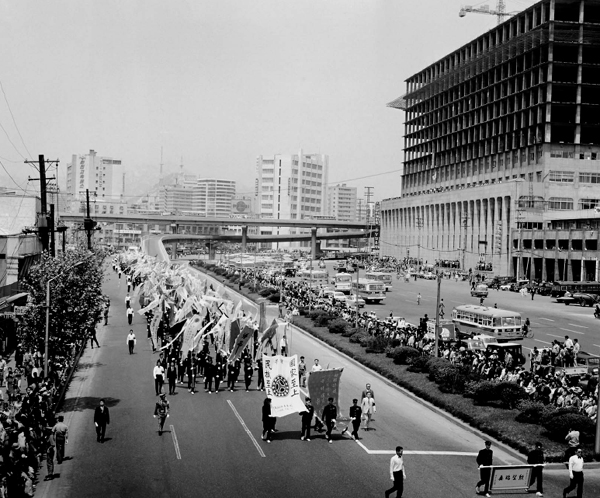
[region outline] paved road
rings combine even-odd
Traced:
[[[479,435],[416,401],[378,376],[366,371],[349,359],[299,331],[293,332],[290,341],[291,352],[304,355],[310,361],[317,356],[324,365],[343,367],[340,408],[345,412],[367,381],[375,390],[378,408],[373,431],[364,434],[360,444],[337,433],[333,444],[328,444],[320,434],[310,442],[299,441],[300,419],[295,414],[277,421],[278,432],[272,444],[261,441],[260,409],[265,393],[237,391],[209,395],[202,391],[193,396],[184,389],[171,398],[172,414],[168,421],[171,432],[158,436],[152,415],[155,399],[151,372],[156,359],[145,339],[145,320],[137,315],[133,327],[138,338],[136,354],[129,356],[125,339],[129,329],[125,317],[123,285],[111,271],[103,289],[112,298],[110,325],[100,327],[98,337],[102,348],[86,351],[65,402],[64,412],[71,432],[66,454],[72,458],[58,466],[59,478],[39,485],[37,497],[148,497],[247,496],[251,497],[380,496],[389,485],[388,463],[395,444],[402,444],[406,450],[407,479],[405,496],[426,497],[473,496],[476,473],[473,454],[483,446]],[[105,444],[96,443],[93,422],[93,409],[101,398],[105,398],[112,414]],[[558,496],[565,481],[565,470],[547,471],[547,496]],[[600,493],[600,482],[591,470],[586,478],[587,493]],[[496,463],[517,462],[517,458],[495,446]]]
[[[559,304],[552,298],[544,296],[536,296],[532,302],[530,296],[524,297],[516,292],[491,290],[484,304],[492,306],[496,303],[498,307],[519,312],[524,317],[530,317],[535,338],[523,340],[522,345],[527,348],[549,346],[555,338],[563,342],[565,334],[578,339],[582,346],[582,350],[595,354],[600,354],[600,321],[593,317],[593,308]],[[423,279],[408,282],[400,281],[394,277],[393,290],[386,294],[386,298],[381,305],[366,305],[365,310],[375,311],[379,317],[387,317],[391,312],[397,316],[404,316],[410,323],[419,323],[418,319],[426,313],[434,319],[437,296],[437,282]],[[448,318],[453,307],[462,304],[479,304],[479,299],[471,297],[469,283],[443,279],[441,286],[441,296],[445,304],[446,318]],[[327,262],[327,268],[331,276],[335,274],[332,262]],[[416,298],[419,291],[422,295],[421,304],[417,305]]]

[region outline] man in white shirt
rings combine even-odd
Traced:
[[[319,363],[319,359],[315,359],[314,361],[314,365],[312,366],[311,371],[312,372],[322,371],[323,369],[321,365]]]
[[[406,480],[406,476],[403,458],[403,447],[397,445],[396,450],[396,454],[390,459],[390,478],[394,483],[393,487],[385,491],[385,497],[389,498],[391,494],[395,491],[397,492],[397,498],[401,498],[403,493],[403,488],[404,480]]]
[[[563,498],[565,498],[569,492],[577,488],[577,498],[582,498],[584,477],[583,474],[583,463],[582,450],[578,449],[575,455],[571,456],[569,460],[569,471],[570,483],[568,487],[564,488],[563,493]]]
[[[129,349],[129,355],[133,354],[135,343],[136,345],[136,338],[134,333],[133,330],[130,330],[128,335],[127,338],[127,342]]]
[[[569,337],[568,335],[565,336],[564,347],[568,349],[574,348],[573,347],[573,342]]]

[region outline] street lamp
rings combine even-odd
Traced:
[[[50,279],[46,282],[46,313],[45,336],[45,343],[44,366],[44,378],[46,379],[48,376],[48,366],[49,332],[50,306],[50,283],[58,278],[62,276],[68,271],[84,263],[84,261],[79,261],[54,277]]]

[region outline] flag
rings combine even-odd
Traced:
[[[276,335],[277,330],[278,326],[276,318],[273,321],[269,328],[264,331],[260,336],[258,340],[259,344],[259,352],[263,352],[267,346],[270,346],[272,351],[276,351],[276,346],[274,346],[272,340]]]
[[[238,359],[246,346],[249,342],[253,335],[254,329],[246,325],[241,332],[231,348],[230,347],[231,352],[228,359],[229,362],[232,362]]]
[[[282,417],[292,413],[298,413],[306,409],[300,395],[297,354],[290,357],[278,356],[271,356],[263,355],[263,367],[265,386],[267,397],[271,399],[271,415],[275,417]]]
[[[333,397],[335,405],[338,405],[339,397],[339,383],[343,369],[332,369],[320,371],[311,372],[308,378],[308,388],[311,401],[315,409],[315,415],[321,417],[323,409],[328,403],[328,398]],[[338,407],[338,413],[341,413],[339,406]]]
[[[162,316],[162,311],[159,309],[157,309],[154,314],[154,315],[150,324],[150,327],[151,337],[155,348],[157,345],[157,333]]]
[[[228,345],[229,347],[229,351],[232,351],[237,338],[239,336],[240,332],[240,321],[237,319],[231,323],[231,328],[230,328]]]
[[[146,306],[138,311],[139,315],[144,315],[146,312],[154,309],[158,307],[160,303],[160,299],[157,295],[156,298]]]
[[[196,334],[200,329],[202,325],[202,319],[199,315],[195,315],[189,319],[185,327],[182,342],[182,353],[183,357],[186,357],[189,350],[193,348],[193,341]]]

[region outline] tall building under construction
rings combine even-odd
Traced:
[[[400,196],[382,201],[381,254],[420,259],[432,263],[436,260],[459,260],[465,270],[483,263],[496,274],[521,276],[549,280],[598,280],[598,249],[600,237],[600,44],[600,0],[542,0],[407,79],[406,94],[387,105],[405,111],[404,158]]]

